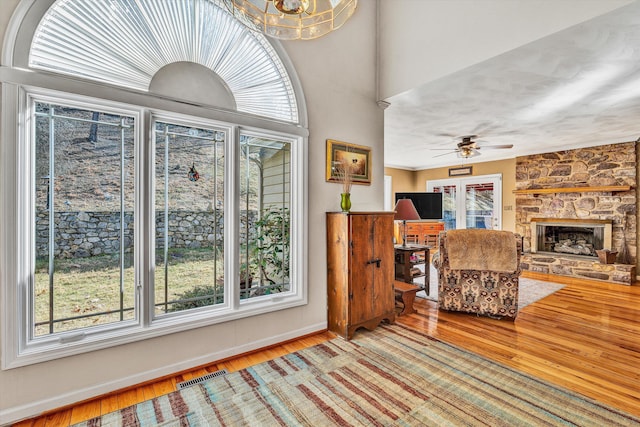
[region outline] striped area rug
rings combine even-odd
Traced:
[[[557,387],[399,325],[382,325],[374,331],[359,331],[350,342],[339,338],[239,371],[79,424],[83,426],[308,426],[509,426],[621,426],[640,425],[640,419],[605,405]]]

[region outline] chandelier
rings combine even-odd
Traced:
[[[357,0],[222,0],[227,8],[238,20],[251,29],[272,37],[285,40],[306,40],[320,37],[340,27],[348,20],[355,10],[357,5]]]

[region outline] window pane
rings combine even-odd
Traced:
[[[241,299],[289,291],[290,251],[290,143],[264,138],[242,135],[241,139],[240,174],[240,280],[240,293]]]
[[[224,134],[218,131],[158,122],[155,127],[155,172],[156,176],[155,189],[156,234],[155,243],[156,262],[154,288],[156,314],[165,313],[224,303],[223,234],[224,192]]]
[[[472,228],[493,229],[492,223],[494,206],[494,187],[492,182],[485,183],[465,184],[465,191],[466,228]]]
[[[134,120],[129,117],[36,102],[35,149],[35,243],[36,267],[32,300],[33,336],[40,336],[135,318],[134,295]]]
[[[445,229],[448,230],[456,229],[457,225],[456,224],[456,185],[446,185],[442,186],[434,186],[433,189],[434,192],[443,192],[443,220],[445,223]]]

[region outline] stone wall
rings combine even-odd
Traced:
[[[557,192],[537,194],[516,194],[516,231],[524,237],[523,268],[533,271],[601,280],[629,284],[635,281],[635,269],[637,249],[636,226],[636,142],[624,143],[519,157],[516,161],[516,189],[544,189],[627,185],[633,188],[629,191],[616,192],[602,191]],[[631,259],[626,265],[620,264],[603,265],[596,259],[560,254],[531,254],[531,218],[610,219],[613,223],[612,249],[622,253],[623,248],[627,249]]]
[[[114,254],[120,252],[120,212],[93,212],[87,211],[75,212],[55,212],[55,247],[54,256],[62,258],[80,258],[105,254]],[[222,242],[224,222],[222,212],[190,211],[180,211],[169,212],[169,234],[172,248],[193,248],[212,247]],[[36,224],[36,248],[38,257],[46,257],[48,253],[49,211],[42,211],[38,213]],[[126,212],[124,216],[125,231],[124,242],[125,252],[131,252],[134,240],[134,221],[132,212]],[[162,239],[164,227],[164,215],[160,212],[156,217],[156,239]],[[248,233],[250,238],[255,237],[255,230],[252,226],[257,218],[257,212],[249,211],[250,216]],[[240,233],[243,240],[246,236],[245,215],[241,215]]]

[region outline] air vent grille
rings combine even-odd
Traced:
[[[217,377],[226,375],[229,372],[225,369],[207,374],[203,376],[199,377],[183,382],[177,383],[178,390],[181,390],[187,387],[189,387]]]

